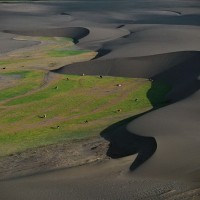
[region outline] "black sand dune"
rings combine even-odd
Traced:
[[[112,158],[117,159],[125,157],[136,154],[138,154],[137,156],[129,168],[132,171],[136,169],[151,157],[155,152],[157,148],[157,143],[154,137],[147,137],[136,135],[127,131],[126,127],[128,123],[147,113],[144,113],[139,115],[123,120],[112,125],[101,132],[101,136],[110,142],[108,152],[107,150],[107,155]]]
[[[76,74],[80,74],[84,73],[90,75],[100,75],[130,77],[139,77],[148,78],[154,76],[159,73],[172,67],[177,64],[181,63],[198,53],[192,52],[175,52],[173,53],[163,54],[143,57],[131,58],[132,57],[113,59],[103,60],[94,60],[87,62],[77,63],[65,66],[55,71],[55,72],[62,73]]]
[[[196,0],[160,0],[140,1],[136,0],[118,1],[111,0],[107,1],[84,1],[48,2],[26,4],[28,13],[27,18],[22,8],[23,4],[11,6],[3,5],[0,9],[1,13],[0,24],[0,31],[11,30],[1,34],[9,33],[40,36],[57,36],[72,37],[79,40],[80,47],[92,49],[99,52],[96,58],[88,62],[78,63],[65,66],[55,71],[57,73],[99,75],[148,78],[170,84],[172,88],[166,99],[170,104],[162,108],[154,108],[150,112],[130,118],[112,125],[101,132],[101,136],[110,142],[110,147],[107,153],[111,158],[118,158],[104,163],[97,163],[89,166],[85,166],[42,174],[0,182],[0,194],[3,199],[31,199],[123,199],[174,200],[191,199],[198,200],[200,196],[200,183],[200,153],[200,127],[199,123],[200,119],[200,52],[200,3]],[[2,42],[4,50],[9,42]],[[147,95],[151,101],[151,88]],[[65,13],[70,15],[61,15]]]
[[[173,89],[171,91],[168,95],[168,100],[172,102],[179,101],[193,94],[200,89],[200,83],[198,79],[200,72],[200,52],[176,52],[167,54],[136,58],[128,58],[113,60],[97,60],[85,63],[78,63],[66,66],[56,72],[70,74],[68,73],[77,74],[83,73],[93,75],[123,76],[133,77],[150,78],[157,80],[162,81],[171,85]],[[113,128],[111,127],[103,131],[102,136],[110,142],[110,148],[108,152],[108,155],[114,158],[124,157],[132,154],[139,153],[137,157],[129,169],[135,169],[150,157],[155,151],[157,146],[155,138],[150,137],[152,134],[148,134],[149,137],[138,136],[143,135],[142,132],[138,135],[135,135],[134,128],[128,129],[134,134],[132,134],[126,130],[125,125],[124,125],[112,130],[109,135],[109,130]],[[168,116],[162,116],[166,118],[170,117],[170,113]],[[138,121],[143,120],[141,116]],[[146,120],[144,124],[149,124]],[[135,124],[134,119],[132,124]]]
[[[126,36],[130,34],[130,31],[126,29],[121,29],[114,27],[96,27],[96,24],[92,27],[88,25],[87,27],[91,33],[86,36],[79,41],[79,46],[81,46],[81,47],[93,50],[98,50],[100,49],[105,50],[104,45],[106,42],[118,40],[116,39]],[[110,49],[110,47],[107,48]]]
[[[200,51],[199,45],[200,41],[199,32],[200,31],[199,27],[191,26],[189,27],[185,26],[163,25],[129,25],[122,28],[129,30],[129,33],[121,37],[115,38],[111,41],[104,41],[102,45],[100,42],[100,50],[109,50],[109,53],[98,59],[103,60],[118,58],[131,57],[139,57],[144,56],[161,54],[174,52],[187,51]],[[84,47],[85,45],[81,39],[79,45]],[[90,43],[94,43],[87,39],[87,48]],[[83,38],[84,41],[87,38]],[[190,40],[187,39],[190,38]]]

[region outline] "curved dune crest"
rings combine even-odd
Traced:
[[[110,59],[128,57],[137,57],[153,55],[168,53],[174,52],[187,51],[200,51],[200,47],[199,45],[200,41],[199,34],[200,28],[194,26],[188,27],[184,26],[162,25],[129,25],[123,28],[129,30],[130,33],[123,37],[116,39],[112,41],[106,42],[103,44],[103,48],[112,50],[111,52],[100,59]]]
[[[196,123],[196,129],[192,128],[190,135],[191,139],[183,130],[188,129],[195,123],[194,119],[188,120],[182,116],[184,115],[179,116],[179,107],[182,103],[182,100],[186,98],[193,99],[193,94],[200,89],[200,83],[198,79],[200,72],[200,52],[178,52],[149,56],[134,58],[123,58],[107,60],[93,60],[88,62],[69,65],[57,70],[58,73],[77,74],[85,73],[91,75],[101,75],[130,77],[151,78],[154,80],[163,81],[171,85],[172,89],[166,97],[172,102],[178,102],[177,103],[162,109],[145,114],[132,121],[128,127],[129,132],[124,128],[115,129],[114,134],[106,137],[107,129],[102,132],[102,136],[110,141],[110,148],[107,154],[113,158],[118,157],[122,157],[139,152],[138,156],[129,169],[135,169],[152,156],[158,144],[158,148],[150,163],[150,167],[146,163],[141,169],[142,173],[140,174],[156,175],[153,171],[153,165],[158,168],[160,160],[164,159],[167,163],[171,159],[169,154],[167,159],[165,159],[167,154],[167,147],[176,136],[176,134],[181,134],[183,131],[183,137],[188,138],[187,144],[184,149],[183,143],[175,142],[173,140],[174,149],[177,153],[173,154],[174,164],[167,168],[163,166],[162,170],[157,170],[157,176],[161,176],[161,174],[168,174],[167,169],[171,169],[170,173],[176,175],[173,171],[177,167],[183,167],[184,163],[181,159],[184,154],[182,152],[187,151],[187,148],[194,143],[195,147],[193,152],[194,158],[193,165],[197,167],[199,163],[195,158],[200,150],[197,144],[199,141],[196,133],[200,131]],[[162,132],[162,126],[167,127],[165,133],[168,137],[167,140],[162,134],[158,136],[157,134]],[[185,125],[180,125],[179,122],[175,123],[176,119],[182,119]],[[186,117],[188,113],[192,114],[192,110],[196,107],[196,102],[192,109],[185,112]],[[192,106],[192,101],[190,101],[184,106]],[[145,143],[146,149],[141,151],[143,143]],[[193,162],[184,157],[184,162]],[[196,141],[193,141],[192,137],[196,137]],[[156,144],[154,138],[159,142]],[[178,176],[181,176],[179,170]],[[169,138],[172,133],[173,137]],[[176,148],[181,149],[179,152]],[[171,131],[171,127],[175,126]],[[189,176],[189,174],[185,174],[185,176]],[[185,140],[182,137],[182,142]],[[158,112],[160,114],[156,117]],[[171,119],[175,121],[172,123]],[[175,107],[172,110],[171,107]],[[162,150],[164,147],[165,151]]]
[[[101,132],[102,137],[110,142],[108,152],[107,150],[107,155],[112,158],[117,159],[136,154],[138,155],[136,157],[130,166],[129,169],[132,171],[136,170],[139,167],[152,156],[155,152],[157,148],[157,143],[155,139],[156,138],[136,135],[130,132],[126,129],[126,125],[124,125],[120,126],[119,124],[124,122],[125,121],[129,121],[133,120],[142,115],[146,113],[144,113],[137,116],[132,117],[128,119],[123,120],[112,125]],[[113,128],[114,126],[118,126],[118,128]]]
[[[200,73],[199,68],[200,62],[199,58],[200,56],[200,52],[184,51],[186,52],[178,52],[149,56],[134,58],[124,58],[105,60],[94,60],[87,62],[77,63],[65,66],[61,68],[53,71],[58,73],[71,74],[82,74],[84,73],[90,75],[100,75],[129,77],[152,78],[158,80],[163,81],[171,85],[172,89],[168,95],[167,94],[167,99],[171,101],[177,101],[191,95],[200,88],[199,83],[198,77]]]
[[[104,129],[100,135],[110,143],[107,153],[111,158],[118,158],[83,166],[34,175],[29,177],[18,178],[0,183],[0,196],[6,200],[11,199],[21,200],[26,199],[34,200],[59,199],[128,199],[178,200],[187,199],[199,199],[200,191],[200,144],[200,124],[200,38],[200,2],[196,0],[136,0],[116,1],[112,0],[104,1],[96,0],[90,1],[83,0],[79,1],[40,2],[3,5],[0,9],[0,31],[7,30],[0,34],[9,35],[8,33],[37,36],[71,37],[79,41],[78,46],[99,52],[93,60],[68,65],[53,71],[64,74],[95,75],[146,78],[151,78],[153,88],[154,81],[159,81],[169,84],[172,88],[166,97],[168,105],[159,109],[155,108],[143,114],[119,122]],[[146,93],[150,101],[150,90]],[[2,45],[11,44],[7,40]],[[26,5],[27,11],[22,7]],[[14,188],[11,193],[9,188]]]
[[[185,51],[181,52],[176,52],[149,56],[137,57],[127,57],[115,59],[100,60],[98,59],[87,62],[76,63],[68,65],[54,71],[59,73],[80,74],[84,72],[89,75],[99,75],[99,74],[111,76],[134,77],[139,77],[148,78],[153,76],[161,72],[170,68],[179,63],[181,63],[194,55],[198,54],[198,52],[190,52]]]
[[[117,39],[125,36],[130,34],[130,31],[126,29],[116,28],[115,27],[113,28],[95,27],[92,27],[88,26],[87,28],[89,29],[90,33],[88,36],[80,40],[80,41],[79,45],[87,48],[89,47],[93,49],[95,49],[96,45],[98,47],[107,42],[116,40]]]
[[[79,27],[68,27],[66,28],[57,28],[33,30],[16,31],[14,30],[4,30],[5,33],[9,33],[21,35],[30,36],[39,36],[56,37],[67,37],[74,38],[72,39],[78,40],[88,35],[89,34],[89,30],[87,28]]]

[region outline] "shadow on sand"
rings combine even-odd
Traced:
[[[156,138],[150,137],[140,136],[132,133],[127,130],[126,128],[128,123],[146,114],[163,106],[168,104],[169,103],[165,101],[161,102],[156,102],[156,95],[155,91],[156,85],[153,81],[152,86],[150,90],[147,92],[147,96],[151,103],[153,107],[152,109],[148,111],[134,116],[123,120],[116,123],[103,130],[100,135],[105,139],[110,142],[108,151],[107,152],[107,156],[108,156],[114,159],[120,158],[132,155],[137,153],[138,154],[136,158],[130,167],[130,170],[133,171],[146,161],[153,155],[157,148],[157,143],[155,139]]]
[[[65,74],[80,74],[85,73],[89,75],[99,75],[127,77],[138,77],[147,78],[151,77],[155,80],[159,80],[172,86],[172,90],[166,95],[166,99],[174,103],[186,98],[196,92],[200,87],[199,75],[200,73],[200,53],[196,51],[183,51],[181,52],[175,52],[157,55],[134,58],[125,58],[102,60],[95,60],[88,62],[77,63],[66,66],[54,71],[55,72]],[[130,167],[130,170],[134,170],[146,161],[153,155],[157,148],[157,144],[155,138],[151,137],[138,136],[138,135],[128,132],[126,128],[128,123],[148,113],[146,112],[139,115],[134,116],[116,123],[110,126],[101,132],[101,136],[110,142],[110,146],[106,154],[112,158],[119,158],[135,154],[137,153],[138,155]],[[149,112],[169,104],[166,100],[159,102],[157,98],[156,89],[156,81],[153,81],[151,89],[147,92],[147,96],[153,107]]]
[[[101,48],[97,51],[97,55],[91,60],[94,60],[98,58],[102,57],[111,52],[111,50],[102,48]]]

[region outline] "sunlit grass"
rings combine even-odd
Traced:
[[[16,80],[15,86],[1,90],[0,91],[0,101],[12,98],[26,93],[31,90],[35,89],[35,88],[39,87],[43,79],[44,75],[44,73],[43,72],[33,71],[34,72],[26,71],[15,71],[17,72],[4,73],[0,75],[9,76],[18,76],[18,78]]]
[[[91,51],[85,50],[53,50],[49,52],[48,55],[54,57],[61,57],[70,56],[79,55],[84,53],[88,53]]]
[[[143,79],[112,77],[85,76],[65,75],[59,75],[55,81],[50,82],[47,86],[35,91],[33,90],[41,84],[41,80],[45,73],[41,71],[17,72],[16,71],[6,75],[21,74],[21,78],[18,80],[18,84],[14,88],[10,88],[6,90],[0,91],[1,99],[2,100],[0,116],[0,156],[6,155],[18,151],[22,151],[28,148],[37,147],[43,145],[52,144],[64,140],[78,139],[98,135],[101,130],[114,123],[127,117],[129,117],[150,109],[154,106],[162,106],[165,102],[165,94],[169,91],[170,87],[164,84],[155,82],[153,83],[147,80]],[[120,83],[121,87],[116,86]],[[87,119],[88,123],[84,123]]]

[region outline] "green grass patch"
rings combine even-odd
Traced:
[[[49,51],[48,55],[52,57],[60,57],[73,56],[82,54],[90,52],[89,50],[52,50],[50,51]]]
[[[42,41],[52,41],[56,42],[54,41],[59,42],[68,42],[66,43],[70,42],[74,42],[75,41],[71,38],[63,37],[49,37],[45,36],[47,37],[43,36],[38,38]]]
[[[20,104],[31,103],[35,101],[40,101],[49,98],[53,98],[55,96],[61,96],[62,94],[67,92],[75,87],[76,87],[77,83],[72,80],[67,82],[67,84],[65,84],[66,82],[66,80],[61,80],[63,81],[59,81],[58,84],[55,83],[50,86],[49,87],[45,89],[32,94],[25,97],[18,98],[14,100],[9,101],[7,104],[8,105],[16,105]]]
[[[23,60],[15,59],[6,59],[4,60],[0,60],[0,65],[7,65],[15,63],[18,63],[22,61]]]
[[[18,76],[21,78],[18,78],[14,81],[16,82],[14,87],[7,88],[2,90],[0,90],[0,101],[6,100],[8,99],[22,95],[40,86],[41,83],[44,76],[44,74],[43,72],[33,71],[16,71],[14,72],[4,73],[1,75],[16,77],[14,76]]]
[[[120,120],[140,113],[155,107],[163,106],[165,103],[165,95],[170,90],[169,86],[159,82],[152,82],[142,79],[125,78],[115,77],[104,77],[101,79],[96,76],[87,76],[61,75],[54,81],[49,83],[46,87],[42,88],[24,96],[16,96],[16,91],[25,92],[35,86],[35,80],[41,80],[45,72],[37,71],[32,72],[20,72],[23,78],[12,92],[10,87],[9,96],[5,92],[0,94],[4,98],[10,98],[10,101],[3,104],[0,115],[0,121],[1,125],[0,130],[0,156],[34,147],[56,143],[63,140],[79,139],[97,135],[105,128]],[[118,83],[122,84],[122,88],[117,86]],[[11,99],[12,95],[17,98]],[[16,74],[15,71],[9,74]],[[88,123],[83,122],[88,119]],[[44,114],[47,116],[43,119]],[[137,97],[138,101],[134,101]],[[120,108],[120,112],[116,111]],[[59,125],[59,129],[55,128]]]

